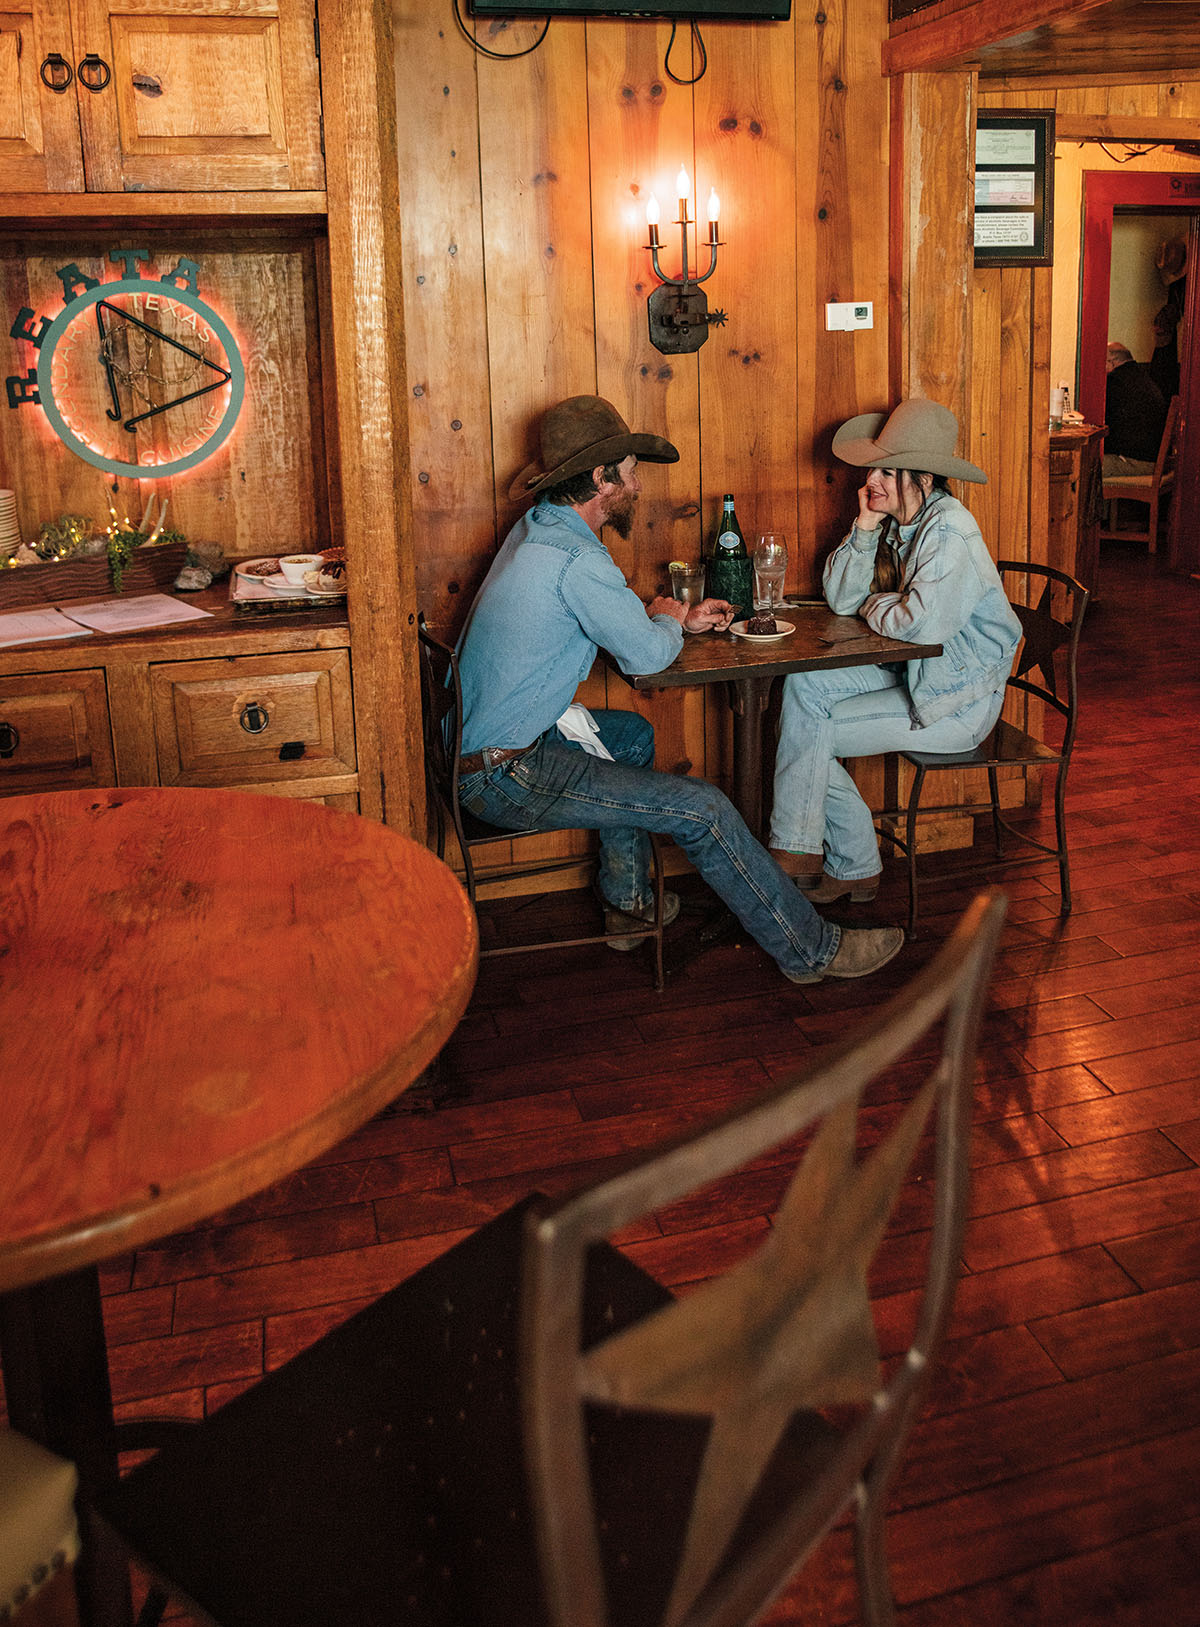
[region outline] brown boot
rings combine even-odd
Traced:
[[[823,854],[796,853],[771,847],[768,850],[770,855],[788,875],[794,879],[798,888],[808,893],[821,882],[824,874],[823,867]]]
[[[875,898],[881,876],[877,874],[870,877],[848,880],[843,880],[826,875],[817,886],[807,890],[806,896],[813,904],[827,904],[848,896],[851,902],[866,902]]]

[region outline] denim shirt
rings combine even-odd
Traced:
[[[671,664],[683,644],[680,622],[668,616],[650,617],[600,539],[573,509],[541,502],[516,522],[493,562],[476,599],[460,641],[459,655],[463,694],[463,752],[529,746],[556,723],[594,663],[598,646],[608,650],[624,672],[654,673]]]
[[[832,610],[840,614],[859,614],[878,634],[914,642],[941,643],[943,655],[906,662],[906,680],[914,723],[925,728],[983,697],[1003,690],[1021,634],[1021,626],[1007,598],[1000,577],[971,513],[947,492],[933,491],[913,522],[897,529],[897,548],[902,570],[901,591],[870,594],[879,529],[863,533],[855,526],[827,563],[824,575],[825,596]]]

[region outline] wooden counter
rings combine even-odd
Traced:
[[[1101,458],[1106,427],[1089,424],[1071,424],[1050,432],[1048,564],[1071,574],[1096,596],[1102,495]]]
[[[184,602],[212,612],[210,619],[116,636],[101,635],[0,649],[0,795],[91,786],[178,785],[224,787],[317,800],[354,812],[358,809],[358,771],[351,683],[350,632],[343,601],[335,607],[260,615],[234,614],[225,582],[198,594],[178,595]]]

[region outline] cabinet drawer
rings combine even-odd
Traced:
[[[349,653],[344,649],[158,664],[150,669],[160,783],[165,784],[234,785],[268,781],[299,780],[355,772],[355,758]]]
[[[104,671],[87,671],[0,677],[0,790],[3,794],[115,784],[114,761]]]

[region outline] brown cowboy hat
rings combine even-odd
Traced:
[[[539,427],[540,461],[528,465],[513,481],[509,494],[514,500],[530,496],[571,476],[607,464],[618,463],[631,453],[643,461],[669,463],[679,461],[678,449],[666,439],[653,434],[632,432],[611,402],[597,396],[576,396],[559,403],[544,414]]]
[[[856,416],[841,426],[833,437],[832,451],[841,460],[858,467],[904,469],[935,474],[976,483],[986,483],[988,477],[977,466],[953,454],[958,434],[958,420],[950,410],[931,400],[916,398],[902,402],[889,414],[873,413]]]

